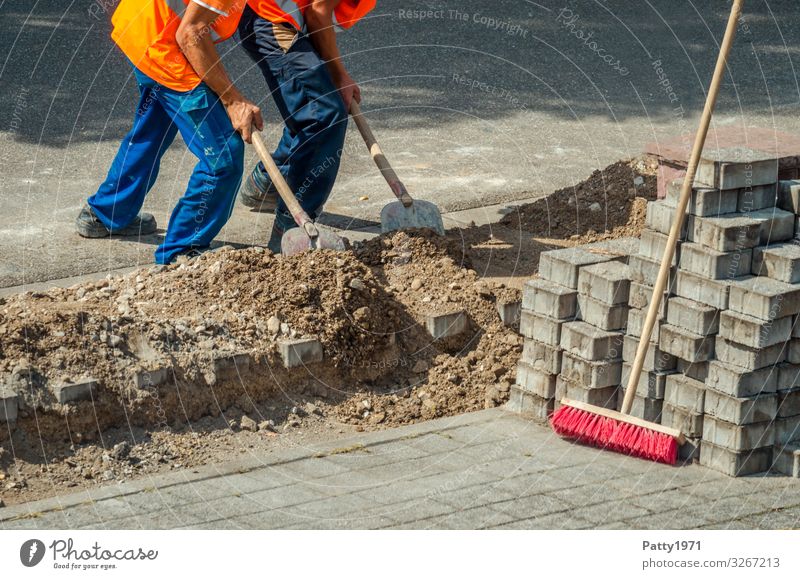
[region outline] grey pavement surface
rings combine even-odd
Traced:
[[[800,496],[796,491],[796,479],[766,476],[731,478],[697,465],[671,467],[572,444],[555,436],[548,427],[498,408],[276,453],[126,483],[20,505],[0,510],[0,529],[264,529],[303,528],[344,529],[359,528],[468,529],[491,528],[520,529],[678,529],[701,528],[734,529],[787,529],[800,527]]]
[[[477,0],[379,0],[376,11],[340,39],[346,64],[364,89],[364,107],[389,156],[414,193],[452,211],[536,196],[578,181],[615,160],[640,153],[645,143],[692,129],[699,114],[729,7],[728,1],[655,0],[650,2],[515,0],[488,3]],[[71,225],[85,197],[93,193],[105,174],[122,135],[129,127],[137,93],[128,68],[109,38],[109,13],[116,3],[102,0],[1,0],[0,15],[0,288],[148,263],[160,236],[134,241],[77,239]],[[798,133],[800,92],[795,71],[800,43],[800,21],[795,0],[748,2],[715,118],[717,125],[753,125]],[[353,130],[344,150],[342,171],[323,220],[339,228],[358,229],[375,224],[380,207],[390,196]],[[178,141],[165,157],[159,179],[145,205],[165,226],[170,209],[182,192],[195,160]],[[266,107],[268,124],[266,139],[277,142],[281,124],[258,72],[232,40],[221,47],[232,75],[246,93]],[[225,243],[266,243],[271,218],[239,207],[219,238]],[[659,60],[666,76],[659,79],[656,70]]]

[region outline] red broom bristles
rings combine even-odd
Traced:
[[[672,465],[677,462],[678,444],[674,437],[632,424],[564,405],[554,412],[551,418],[551,425],[557,434],[574,439],[582,443],[626,454]]]

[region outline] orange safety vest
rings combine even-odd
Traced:
[[[122,0],[112,17],[112,38],[134,65],[145,74],[166,87],[183,92],[191,90],[200,85],[201,79],[188,61],[177,43],[176,33],[189,1],[195,1],[200,5],[221,14],[213,23],[210,32],[214,42],[221,42],[232,36],[236,29],[245,5],[245,0]]]
[[[303,14],[307,7],[311,4],[313,0],[247,0],[248,5],[260,16],[274,23],[287,23],[301,31],[305,31],[305,22]],[[349,29],[375,7],[377,0],[341,0],[334,10],[333,18],[335,26],[339,29]]]

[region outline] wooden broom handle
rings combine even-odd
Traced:
[[[369,151],[374,161],[392,190],[396,196],[405,207],[411,207],[413,200],[402,183],[383,152],[366,119],[362,114],[359,103],[352,98],[350,108],[350,112]]]
[[[725,70],[728,56],[735,36],[739,16],[742,10],[743,0],[734,0],[705,104],[698,131],[696,135],[677,207],[675,219],[672,224],[645,321],[621,409],[622,414],[629,414],[632,406],[650,339],[665,291],[670,269],[690,198],[697,169],[703,149],[721,83]]]
[[[300,204],[279,169],[275,163],[264,142],[259,131],[252,129],[252,142],[259,155],[259,156],[280,196],[298,225],[304,228],[306,232],[310,237],[314,238],[318,236],[318,231],[313,221]]]

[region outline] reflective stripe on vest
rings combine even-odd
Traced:
[[[177,15],[179,19],[182,19],[184,14],[186,10],[186,4],[181,0],[164,0],[165,4]],[[216,43],[222,40],[218,33],[211,27],[208,28],[211,34],[212,41]]]

